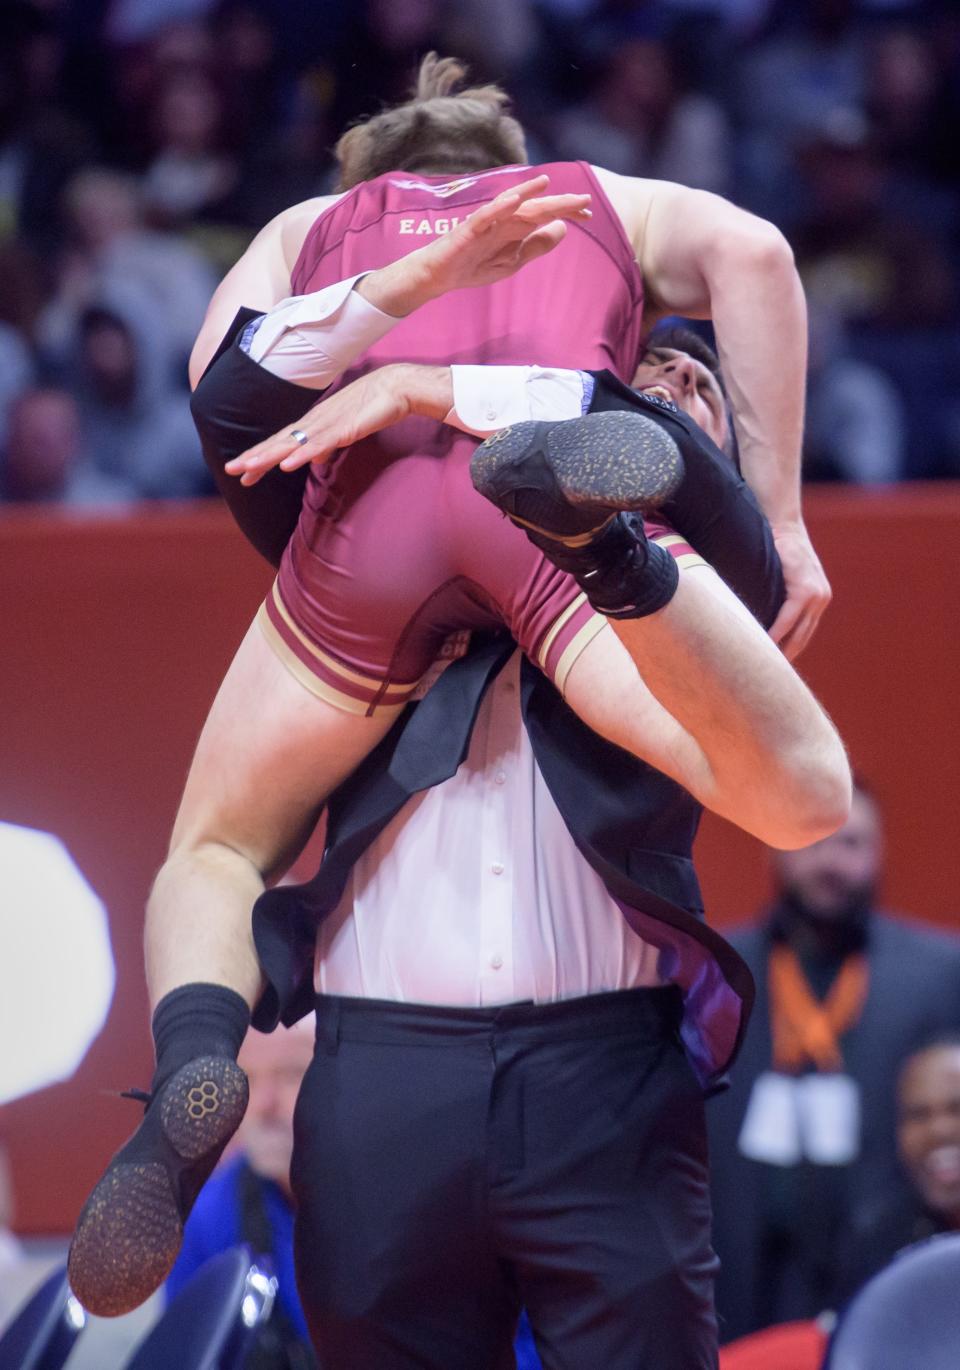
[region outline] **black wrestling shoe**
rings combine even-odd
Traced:
[[[628,412],[646,415],[678,444],[683,462],[683,478],[660,508],[660,516],[711,565],[765,627],[770,627],[785,599],[784,580],[772,533],[756,498],[730,456],[723,452],[684,411],[658,395],[635,391],[608,370],[590,372],[595,381],[590,410],[591,415]]]
[[[523,422],[503,429],[477,447],[471,462],[471,477],[475,488],[517,524],[545,539],[573,548],[584,546],[615,513],[627,510],[649,512],[661,506],[683,478],[683,462],[676,442],[655,422],[638,413],[608,412],[557,422]]]
[[[611,618],[643,617],[663,607],[675,593],[678,577],[677,564],[667,551],[646,541],[639,512],[652,512],[665,501],[683,478],[683,463],[676,443],[657,425],[640,414],[609,412],[558,422],[526,422],[508,427],[479,445],[471,461],[471,475],[475,488],[505,513],[558,568],[574,576],[594,608]]]
[[[135,1091],[130,1095],[148,1103],[145,1118],[136,1132],[113,1158],[81,1211],[68,1258],[68,1281],[79,1302],[93,1314],[106,1317],[124,1314],[140,1305],[165,1281],[180,1249],[184,1222],[202,1187],[245,1114],[248,1096],[247,1077],[234,1059],[204,1055],[179,1068],[154,1097]]]

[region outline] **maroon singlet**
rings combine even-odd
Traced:
[[[562,688],[573,661],[603,625],[572,578],[556,569],[510,522],[471,488],[468,465],[477,440],[435,422],[414,417],[347,449],[328,465],[311,468],[300,521],[258,620],[272,647],[310,691],[349,713],[394,712],[403,706],[453,631],[506,626],[526,653]],[[366,270],[382,267],[454,227],[476,207],[543,170],[550,174],[550,193],[592,193],[593,218],[570,226],[558,248],[498,285],[449,293],[401,322],[341,378],[340,385],[389,362],[535,365],[610,370],[629,382],[640,348],[643,285],[630,242],[591,169],[585,163],[560,163],[539,167],[509,167],[452,179],[393,172],[355,187],[311,227],[292,275],[292,294],[307,294]],[[692,554],[686,543],[663,526],[649,528],[678,557]]]

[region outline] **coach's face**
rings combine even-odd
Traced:
[[[725,398],[715,377],[705,364],[677,349],[652,347],[647,349],[632,381],[633,388],[642,392],[649,391],[658,392],[672,401],[695,421],[721,449],[726,445],[728,424]]]

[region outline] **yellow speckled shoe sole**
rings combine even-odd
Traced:
[[[82,1305],[98,1316],[119,1316],[142,1304],[165,1280],[179,1251],[184,1221],[202,1185],[242,1119],[248,1099],[247,1078],[239,1066],[230,1058],[202,1057],[185,1065],[171,1077],[150,1107],[140,1128],[111,1162],[81,1212],[70,1251],[68,1267],[69,1284]]]
[[[477,447],[471,462],[471,477],[475,488],[516,522],[539,534],[570,544],[594,532],[611,514],[621,510],[654,511],[677,489],[684,472],[683,460],[676,442],[657,422],[639,413],[612,411],[559,422],[525,422],[506,428]]]

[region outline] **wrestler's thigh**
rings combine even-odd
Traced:
[[[643,660],[635,661],[609,624],[588,642],[570,668],[564,683],[564,698],[582,720],[596,732],[669,775],[697,796],[704,793],[710,784],[710,770],[702,747],[654,695],[643,679]],[[710,567],[702,564],[680,571],[688,585],[695,585],[703,614],[710,615],[721,606],[730,613],[730,629],[738,639],[744,634],[749,638],[766,635],[746,609]],[[731,641],[731,651],[737,650],[737,641]]]
[[[307,690],[275,655],[255,622],[242,642],[215,699],[201,733],[174,828],[172,848],[211,842],[225,843],[247,857],[266,874],[296,850],[314,822],[325,798],[360,762],[388,730],[396,715],[395,711],[371,718],[342,712]]]
[[[702,749],[681,725],[656,698],[644,681],[637,666],[608,623],[583,649],[567,675],[564,691],[565,700],[584,723],[600,735],[654,766],[695,793],[703,780],[704,759]]]

